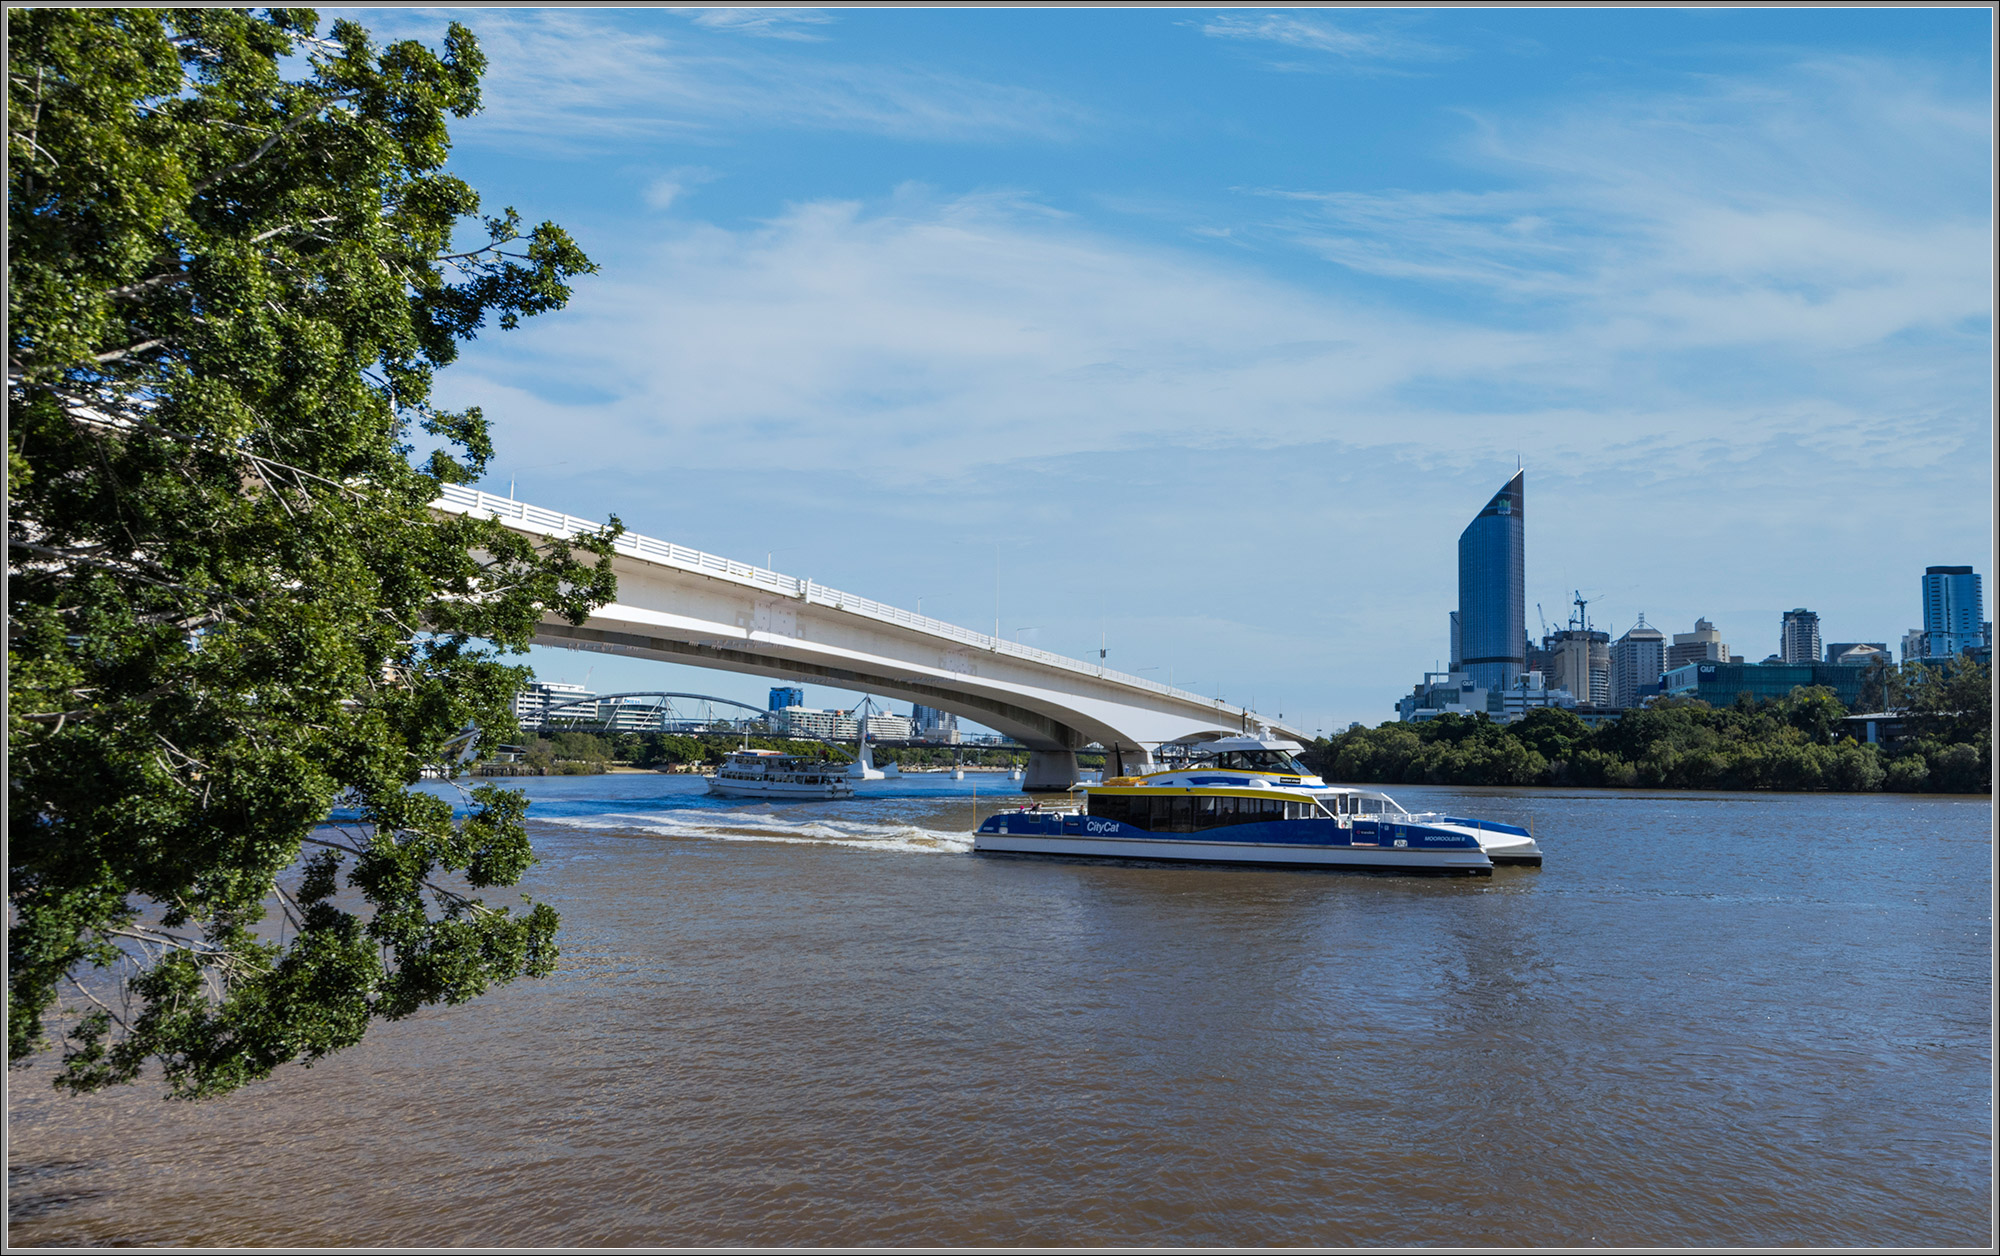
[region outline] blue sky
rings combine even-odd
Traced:
[[[1376,722],[1446,651],[1458,532],[1522,459],[1527,469],[1528,599],[1558,622],[1580,588],[1597,627],[1684,630],[1705,615],[1752,661],[1775,650],[1784,609],[1817,609],[1826,640],[1897,640],[1917,623],[1922,568],[1962,562],[1992,576],[1991,13],[1981,9],[458,10],[353,11],[379,35],[436,40],[452,18],[472,27],[491,59],[485,112],[456,126],[453,166],[498,206],[563,223],[602,266],[564,312],[481,337],[439,381],[442,400],[486,407],[501,451],[485,488],[737,558],[990,631],[997,573],[1002,633],[1075,656],[1108,642],[1110,664],[1246,703],[1313,730]],[[756,678],[536,649],[544,678],[762,699]]]

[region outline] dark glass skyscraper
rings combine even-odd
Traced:
[[[1526,664],[1523,472],[1517,472],[1466,527],[1459,540],[1459,627],[1462,667],[1476,685],[1492,690],[1510,690]]]

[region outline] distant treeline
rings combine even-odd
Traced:
[[[1660,699],[1593,730],[1569,710],[1539,708],[1510,726],[1491,722],[1484,716],[1445,715],[1424,723],[1391,723],[1318,739],[1301,757],[1329,780],[1347,783],[1413,783],[1470,785],[1561,785],[1626,788],[1986,793],[1991,791],[1991,668],[1956,659],[1942,668],[1916,664],[1886,669],[1880,680],[1881,706],[1900,713],[1901,732],[1887,745],[1861,743],[1841,722],[1849,713],[1829,688],[1801,686],[1782,699],[1753,701],[1746,694],[1727,708],[1687,699]]]

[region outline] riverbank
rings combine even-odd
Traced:
[[[1945,679],[1928,702],[1900,718],[1904,734],[1889,745],[1857,742],[1844,724],[1848,714],[1829,690],[1801,688],[1785,699],[1718,708],[1699,701],[1663,699],[1593,729],[1571,712],[1553,708],[1537,710],[1508,726],[1479,717],[1447,715],[1422,723],[1389,723],[1316,740],[1301,758],[1329,780],[1355,784],[1488,785],[1791,792],[1983,794],[1992,784],[1990,668],[1967,667]]]

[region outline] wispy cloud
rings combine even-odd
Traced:
[[[1800,352],[1847,353],[1904,332],[1951,329],[1990,316],[1990,217],[1984,164],[1964,160],[1988,147],[1983,111],[1926,93],[1889,65],[1837,62],[1808,64],[1757,83],[1710,80],[1685,93],[1598,101],[1537,119],[1479,119],[1467,155],[1500,190],[1275,192],[1307,211],[1266,223],[1266,229],[1344,267],[1465,297],[1479,294],[1556,320],[1575,334],[1603,341],[1617,328],[1656,355],[1697,347],[1790,344]]]
[[[643,193],[643,199],[649,208],[660,211],[668,211],[691,189],[716,180],[721,175],[716,170],[699,166],[678,166],[649,181]]]
[[[831,23],[833,18],[822,10],[804,9],[711,8],[686,11],[695,25],[707,29],[766,38],[806,42],[822,41],[827,37],[810,28]]]
[[[1449,55],[1448,50],[1422,40],[1383,31],[1359,30],[1321,15],[1308,17],[1290,13],[1232,13],[1215,16],[1201,25],[1202,33],[1212,38],[1273,44],[1310,53],[1325,54],[1351,62],[1413,60],[1429,60]]]
[[[370,11],[367,22],[383,34],[436,38],[447,20],[461,20],[473,29],[490,61],[483,113],[457,131],[468,143],[493,140],[551,148],[602,147],[663,136],[698,137],[749,124],[879,134],[918,139],[1062,139],[1087,120],[1083,109],[1043,91],[886,61],[845,61],[778,47],[750,48],[697,20],[671,37],[656,23],[607,21],[608,10],[490,9],[474,11]],[[756,30],[725,17],[720,32],[774,34],[785,27]]]

